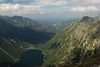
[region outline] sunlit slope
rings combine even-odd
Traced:
[[[48,48],[50,50],[44,50],[45,57],[45,61],[44,66],[54,66],[60,64],[66,63],[69,64],[67,63],[71,64],[75,64],[79,63],[82,59],[86,58],[87,56],[95,54],[99,52],[100,40],[100,20],[94,19],[91,17],[86,16],[81,19],[68,25],[61,30],[57,33],[56,34],[53,38],[46,43],[44,48]]]

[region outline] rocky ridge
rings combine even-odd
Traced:
[[[94,19],[91,17],[86,16],[84,17],[83,18],[68,25],[61,30],[57,33],[56,34],[53,38],[46,43],[47,46],[48,44],[48,48],[49,50],[44,51],[45,57],[45,61],[44,66],[53,66],[61,64],[69,64],[76,65],[80,63],[81,63],[82,60],[87,57],[93,55],[97,53],[99,53],[100,49],[99,50],[100,44],[100,21],[96,19]]]

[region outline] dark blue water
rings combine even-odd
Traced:
[[[25,52],[21,55],[20,60],[20,62],[19,63],[28,67],[40,66],[44,63],[42,51],[38,50],[29,50]]]

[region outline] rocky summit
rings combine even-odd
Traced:
[[[85,22],[95,20],[93,18],[88,16],[84,16],[80,21],[81,22]]]

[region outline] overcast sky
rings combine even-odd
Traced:
[[[47,17],[51,16],[49,17],[59,17],[57,16],[66,17],[76,17],[80,16],[89,15],[94,16],[100,13],[100,0],[0,0],[0,15],[10,15],[8,16],[16,15],[20,15],[24,16],[31,17],[35,18],[41,16],[39,17],[43,17],[42,18],[47,16]]]

